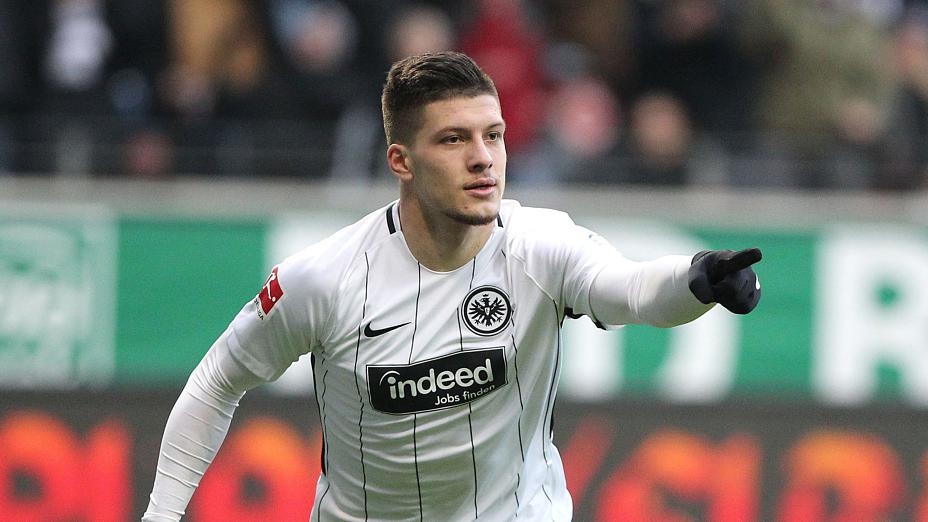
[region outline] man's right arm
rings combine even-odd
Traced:
[[[273,270],[256,298],[245,305],[192,373],[168,419],[159,456],[156,476],[148,508],[143,518],[145,522],[175,521],[179,520],[207,468],[215,456],[229,429],[233,413],[245,392],[261,383],[275,380],[294,362],[314,348],[327,331],[327,319],[332,312],[337,283],[330,269],[332,258],[325,246],[320,244],[288,258]]]
[[[155,480],[148,507],[142,518],[142,522],[180,521],[200,480],[215,456],[227,433],[238,402],[245,392],[265,381],[246,368],[230,354],[225,339],[231,333],[227,330],[207,353],[190,376],[167,421],[159,456]]]

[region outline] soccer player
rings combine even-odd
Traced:
[[[638,323],[669,327],[692,321],[718,303],[736,313],[749,313],[760,299],[760,286],[751,265],[762,257],[757,249],[666,256],[647,262],[631,262],[596,235],[558,211],[523,207],[516,201],[502,199],[506,169],[505,125],[493,81],[466,55],[446,51],[399,60],[389,71],[382,99],[389,167],[400,183],[399,199],[275,266],[259,296],[245,305],[195,369],[167,421],[153,489],[143,521],[178,520],[226,434],[238,401],[248,389],[277,378],[303,354],[311,353],[324,445],[311,519],[325,521],[386,520],[456,521],[461,520],[569,521],[572,507],[559,454],[552,441],[551,421],[561,359],[560,327],[565,318],[585,315],[601,326]]]

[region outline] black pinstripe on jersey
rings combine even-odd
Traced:
[[[366,266],[364,300],[362,306],[362,310],[361,319],[358,325],[358,332],[355,350],[354,371],[356,388],[360,405],[358,427],[359,449],[362,474],[362,486],[364,501],[365,520],[368,520],[368,509],[367,480],[364,457],[363,428],[364,406],[364,399],[361,393],[359,380],[358,363],[362,333],[362,326],[366,317],[370,271],[370,263],[368,254],[365,251],[365,264]]]
[[[560,330],[558,327],[557,332],[557,345],[555,353],[555,362],[552,369],[552,373],[547,396],[545,412],[545,418],[553,419],[553,408],[555,396],[555,388],[557,381],[560,361],[561,343]],[[554,308],[554,319],[556,324],[560,324],[561,320],[556,301],[552,300],[551,302]],[[554,502],[543,483],[542,490],[553,506]],[[549,459],[546,451],[547,445],[543,442],[542,449],[545,460]],[[546,425],[550,427],[550,423],[542,422],[540,426],[543,431]],[[545,441],[544,433],[540,440]],[[550,440],[551,434],[549,429],[548,437]]]
[[[413,433],[414,459],[416,474],[417,488],[420,520],[423,520],[423,507],[421,487],[421,482],[418,461],[418,449],[416,437],[417,423],[418,414],[413,413]],[[420,263],[417,263],[417,273],[418,277],[416,302],[415,309],[412,338],[410,346],[409,362],[411,365],[415,346],[415,339],[418,322],[419,302],[421,295],[421,275],[422,267]]]
[[[520,408],[518,421],[516,425],[518,434],[521,462],[524,467],[525,459],[525,451],[521,426],[524,412],[524,403],[519,375],[518,364],[518,345],[516,342],[514,333],[515,329],[515,324],[516,310],[513,310],[510,320],[512,328],[510,335],[514,352],[513,362],[517,392]],[[521,505],[518,493],[519,488],[521,485],[522,475],[521,470],[517,475],[517,482],[514,494],[516,505],[516,513],[520,509]],[[505,260],[507,256],[505,249],[501,249],[500,253]],[[504,226],[500,218],[497,223],[500,227]]]
[[[468,402],[468,420],[474,476],[474,500],[475,518],[479,518],[478,497],[478,478],[475,446],[473,434],[473,423],[472,419],[473,405]],[[475,256],[472,263],[472,272],[468,288],[469,291],[473,288],[473,284],[476,273],[477,258]],[[463,342],[463,332],[461,329],[460,314],[456,314],[457,318],[459,334],[461,338],[461,350],[464,351]]]
[[[322,457],[322,474],[326,475],[328,468],[327,435],[326,427],[325,394],[326,390],[325,381],[328,371],[319,369],[324,372],[321,379],[320,379],[316,368],[314,353],[311,360],[313,368],[314,390],[317,383],[322,382],[323,392],[321,398],[317,392],[317,405],[320,409],[320,417],[322,421],[323,440]],[[316,510],[317,522],[320,521],[321,506],[331,486],[328,483],[325,491],[319,497],[317,503],[318,508]],[[320,367],[326,365],[323,359]]]

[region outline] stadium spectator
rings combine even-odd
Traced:
[[[95,161],[100,152],[101,145],[95,121],[110,114],[104,91],[108,61],[114,45],[114,37],[107,21],[104,3],[99,0],[57,0],[51,3],[48,38],[42,58],[42,70],[48,91],[41,102],[41,117],[34,120],[35,132],[49,141],[52,150],[45,152],[48,170],[59,174],[89,176],[100,166]]]
[[[47,30],[47,23],[44,16],[48,9],[47,1],[9,0],[0,3],[0,176],[29,169],[20,146],[26,135],[26,121],[29,115],[35,111],[42,88],[39,56]]]
[[[723,0],[670,0],[662,2],[648,2],[639,9],[640,33],[635,49],[639,60],[637,95],[657,91],[669,92],[681,102],[693,127],[698,130],[724,134],[727,139],[734,139],[751,128],[750,117],[755,99],[756,72],[734,29],[734,8]]]
[[[303,354],[311,353],[323,430],[322,472],[317,484],[312,518],[320,520],[571,520],[573,506],[551,430],[560,363],[560,326],[565,319],[587,315],[600,326],[639,323],[669,327],[695,320],[718,302],[735,313],[750,313],[760,298],[760,286],[751,265],[762,257],[757,249],[668,256],[641,263],[628,260],[596,234],[574,224],[566,214],[503,200],[507,159],[501,105],[492,82],[465,54],[442,53],[406,58],[390,68],[383,96],[388,165],[400,184],[400,199],[276,266],[259,295],[244,308],[195,369],[167,422],[145,522],[178,521],[227,433],[239,400],[248,389],[277,378]]]
[[[631,111],[630,124],[630,142],[634,165],[628,178],[634,182],[661,185],[681,185],[685,183],[687,175],[686,166],[690,156],[690,147],[692,139],[692,128],[688,114],[680,101],[670,94],[655,93],[647,95],[636,101]]]
[[[803,188],[847,187],[855,183],[858,176],[845,176],[841,169],[833,168],[837,144],[844,138],[868,140],[867,147],[879,136],[879,119],[872,116],[884,114],[891,91],[891,79],[885,60],[887,39],[886,26],[899,2],[895,0],[876,2],[847,2],[792,0],[757,0],[741,11],[743,18],[739,26],[762,68],[757,117],[760,149],[778,152],[784,159],[792,163],[792,168],[778,174],[769,169],[739,169],[739,184],[762,186],[783,184],[784,178]]]
[[[693,126],[686,108],[680,99],[666,91],[648,92],[635,101],[630,111],[628,136],[626,152],[628,158],[625,170],[619,179],[626,183],[673,186],[696,185],[718,185],[724,183],[726,174],[725,151]]]
[[[170,53],[167,65],[159,82],[159,98],[169,118],[176,123],[171,130],[177,145],[177,169],[182,173],[197,173],[202,175],[229,174],[228,165],[235,165],[236,173],[253,172],[255,159],[246,155],[257,146],[252,140],[255,134],[247,134],[239,141],[240,120],[247,119],[254,121],[281,116],[290,112],[289,96],[278,96],[274,88],[266,24],[261,12],[253,2],[229,2],[221,0],[166,0],[168,37]],[[236,161],[230,161],[226,155],[233,152]],[[278,166],[270,162],[269,169]]]
[[[422,2],[412,2],[398,8],[391,18],[385,40],[386,51],[391,62],[410,56],[453,49],[458,39],[454,23],[449,13],[433,5]]]
[[[383,46],[386,16],[377,3],[345,0],[269,0],[268,5],[273,40],[279,50],[288,83],[294,84],[292,92],[299,104],[299,116],[313,122],[327,125],[337,121],[345,107],[357,99],[368,99],[376,91],[378,84],[377,76],[388,64]]]
[[[373,96],[357,97],[345,109],[338,121],[335,133],[335,141],[332,152],[333,158],[331,182],[342,183],[347,180],[364,180],[374,176],[388,176],[382,161],[382,146],[383,138],[380,105],[371,101],[377,98]],[[457,39],[454,21],[448,12],[434,5],[423,2],[409,2],[401,1],[393,3],[391,12],[385,24],[383,47],[388,60],[392,63],[408,56],[453,49]],[[379,86],[379,79],[375,83]]]
[[[587,74],[560,79],[548,98],[544,126],[539,138],[530,151],[519,161],[510,162],[510,179],[523,184],[543,185],[566,184],[609,184],[621,181],[623,165],[620,148],[623,124],[622,108],[617,98],[605,81]]]
[[[460,49],[469,55],[495,79],[504,111],[507,116],[507,144],[511,152],[519,153],[530,145],[537,137],[536,133],[542,122],[544,111],[544,74],[542,63],[544,36],[540,31],[540,25],[523,0],[478,0],[472,19],[464,23],[460,37]]]
[[[97,174],[149,179],[171,177],[175,171],[174,153],[176,146],[161,121],[164,109],[157,95],[157,86],[169,60],[166,5],[163,1],[137,0],[107,1],[107,19],[115,41],[108,63],[108,75],[105,87],[111,119],[97,129],[98,133],[107,137],[103,149],[105,153]]]
[[[275,107],[263,105],[265,99],[259,97],[261,88],[267,79],[269,71],[269,49],[260,12],[249,2],[228,2],[220,0],[167,0],[169,13],[170,60],[164,75],[161,94],[166,104],[176,117],[188,122],[218,117],[262,117]]]
[[[881,175],[876,181],[875,188],[885,190],[915,190],[924,188],[928,177],[928,5],[911,9],[900,22],[895,31],[893,58],[898,83],[888,119],[886,147]]]
[[[369,152],[377,126],[376,109],[370,100],[375,99],[380,87],[380,77],[389,64],[385,42],[389,16],[392,9],[401,7],[405,2],[371,2],[363,0],[272,0],[267,3],[272,38],[282,69],[282,82],[289,89],[284,91],[296,104],[294,114],[297,126],[276,137],[275,129],[268,129],[275,139],[287,144],[288,153],[300,158],[301,177],[341,179],[368,177],[371,169]],[[308,143],[312,150],[303,152]]]
[[[175,162],[174,156],[176,149],[174,144],[166,133],[155,127],[141,127],[133,131],[127,138],[123,147],[122,172],[127,176],[133,179],[144,179],[151,180],[172,178]]]
[[[543,9],[545,37],[556,48],[571,44],[577,44],[588,56],[583,59],[585,72],[599,76],[610,85],[623,104],[627,102],[637,78],[637,69],[640,59],[636,52],[635,42],[639,32],[640,2],[633,0],[544,0],[541,4]],[[576,67],[557,59],[555,67]],[[559,75],[560,70],[552,70],[549,74]]]

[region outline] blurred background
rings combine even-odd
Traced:
[[[554,435],[565,463],[577,520],[928,520],[928,18],[926,0],[480,0],[457,2],[390,0],[0,0],[0,521],[137,521],[148,502],[164,422],[190,371],[279,260],[396,198],[396,185],[385,168],[379,94],[391,61],[424,51],[454,49],[469,53],[496,81],[507,125],[508,195],[528,205],[563,209],[635,260],[712,248],[761,247],[766,258],[757,266],[765,295],[757,311],[743,318],[715,310],[691,325],[670,330],[630,327],[603,334],[584,319],[566,322]],[[307,520],[319,464],[321,431],[308,361],[300,361],[280,380],[245,397],[226,443],[192,501],[187,521]]]
[[[928,156],[928,7],[923,0],[487,0],[449,3],[402,0],[4,0],[0,12],[0,175],[103,179],[278,178],[301,180],[379,180],[383,173],[379,94],[389,63],[406,55],[451,47],[469,53],[495,78],[503,101],[512,179],[529,186],[582,184],[908,191],[923,187]]]

